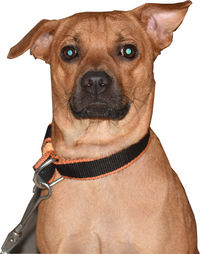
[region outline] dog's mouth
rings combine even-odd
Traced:
[[[69,99],[69,106],[73,115],[77,118],[80,119],[105,119],[120,120],[124,118],[125,117],[129,110],[130,106],[129,102],[125,103],[125,104],[118,108],[115,108],[104,102],[95,102],[91,103],[85,107],[80,110],[77,110],[75,106],[71,103],[71,99]]]
[[[77,80],[76,84],[73,89],[72,94],[69,100],[69,106],[73,115],[79,119],[105,119],[120,120],[124,118],[128,112],[130,107],[129,100],[123,95],[120,83],[114,75],[109,75],[106,71],[100,70],[102,71],[89,71],[87,72]]]

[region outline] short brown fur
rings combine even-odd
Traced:
[[[137,142],[146,134],[149,128],[152,114],[155,84],[153,73],[153,63],[160,51],[169,46],[172,40],[173,33],[182,22],[191,2],[187,1],[179,4],[146,4],[128,12],[119,11],[100,13],[80,13],[61,20],[44,20],[39,23],[14,47],[10,51],[8,57],[13,58],[20,55],[29,49],[34,57],[45,60],[51,67],[53,110],[53,117],[52,144],[57,155],[66,159],[99,158],[112,154]],[[184,190],[176,174],[171,168],[164,151],[156,135],[151,130],[150,143],[147,150],[140,159],[121,172],[106,177],[91,181],[83,181],[66,179],[54,187],[52,197],[40,204],[37,227],[37,234],[38,246],[41,253],[53,253],[62,254],[98,253],[169,254],[198,254],[195,220]],[[131,108],[122,120],[103,119],[77,119],[72,113],[67,102],[74,91],[78,79],[89,70],[103,70],[118,80],[120,88],[124,95],[130,102]],[[116,54],[117,45],[129,43],[137,46],[139,53],[138,57],[132,61],[121,60]],[[81,49],[79,60],[69,63],[62,61],[59,51],[67,44],[78,44]],[[60,174],[56,172],[56,179]]]

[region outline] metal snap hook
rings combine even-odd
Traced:
[[[40,203],[42,201],[49,198],[51,196],[52,192],[51,188],[48,184],[44,182],[40,182],[40,183],[41,188],[39,188],[36,187],[34,191],[34,194],[28,205],[24,214],[20,222],[8,235],[1,249],[1,254],[6,254],[10,253],[19,242],[22,238],[24,234],[24,228],[27,224],[33,213],[36,210]],[[47,194],[43,196],[41,194],[40,196],[41,190],[42,187],[42,189],[46,189],[48,192]]]
[[[44,169],[49,166],[49,165],[55,161],[56,160],[51,157],[49,157],[45,162],[41,164],[39,168],[37,169],[34,175],[33,180],[36,186],[37,187],[41,189],[45,189],[47,187],[43,184],[45,184],[45,182],[41,176],[39,175],[43,169]]]

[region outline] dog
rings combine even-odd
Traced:
[[[117,254],[121,253],[144,254],[197,254],[197,236],[195,219],[184,190],[178,177],[171,167],[159,140],[154,132],[150,128],[153,105],[155,85],[153,73],[153,64],[160,52],[171,44],[174,31],[180,26],[192,2],[186,1],[178,4],[145,4],[131,11],[124,11],[79,13],[67,18],[56,20],[42,20],[15,46],[10,50],[8,58],[14,58],[29,50],[34,57],[41,59],[50,64],[51,70],[53,110],[52,133],[52,150],[61,158],[72,161],[101,159],[111,156],[139,142],[149,131],[148,145],[138,158],[117,172],[93,179],[80,180],[66,179],[55,186],[51,198],[42,202],[39,207],[37,226],[37,243],[40,253],[74,254],[89,253]],[[60,178],[60,173],[56,170],[55,179]]]

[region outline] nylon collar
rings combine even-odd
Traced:
[[[40,160],[35,164],[34,169],[37,170],[50,156],[55,160],[47,166],[45,170],[41,171],[41,176],[47,181],[51,182],[56,169],[63,177],[67,178],[83,180],[91,180],[100,178],[120,171],[126,168],[133,163],[142,156],[145,152],[148,146],[150,135],[149,131],[140,141],[130,146],[129,147],[109,156],[98,159],[86,159],[76,160],[72,161],[61,158],[56,155],[53,150],[50,151],[44,154]],[[50,124],[47,129],[43,144],[43,147],[50,144],[51,146],[51,137],[52,127]]]

